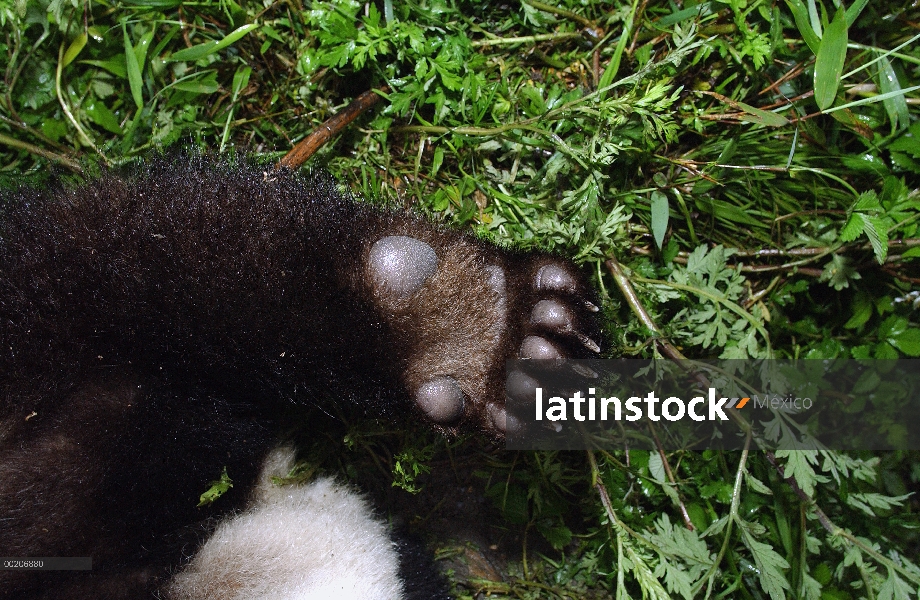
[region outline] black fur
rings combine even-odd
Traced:
[[[503,384],[505,359],[517,356],[525,336],[539,333],[538,343],[572,356],[584,354],[583,343],[570,330],[548,329],[528,316],[536,301],[548,298],[572,309],[575,329],[593,333],[593,322],[582,301],[584,286],[537,286],[541,267],[551,264],[574,274],[569,265],[547,256],[507,252],[403,213],[383,212],[352,200],[326,175],[303,177],[246,164],[232,164],[197,155],[176,155],[151,161],[126,174],[109,173],[82,186],[18,191],[3,198],[0,228],[0,556],[93,556],[93,572],[24,574],[0,570],[0,598],[63,598],[140,597],[157,588],[190,540],[181,533],[217,510],[196,508],[198,494],[227,467],[236,485],[219,504],[224,511],[242,505],[261,458],[273,444],[273,403],[346,401],[370,414],[389,415],[413,407],[413,397],[443,432],[473,426],[500,438],[505,426]],[[433,248],[438,269],[410,294],[395,294],[374,277],[368,258],[374,243],[388,236],[408,236]],[[448,392],[430,392],[428,402],[458,410],[430,410],[420,389],[447,376]]]
[[[438,572],[431,555],[417,540],[407,534],[402,533],[397,536],[398,548],[400,560],[400,578],[405,584],[405,600],[450,600],[444,579]]]

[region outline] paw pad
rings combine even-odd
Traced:
[[[553,300],[541,300],[535,305],[531,315],[531,322],[535,324],[563,331],[567,331],[572,329],[574,318],[572,312],[560,302]]]
[[[563,358],[563,354],[551,343],[547,340],[538,336],[526,336],[522,342],[520,352],[520,357],[525,359],[542,360],[553,360]]]
[[[554,264],[547,264],[539,269],[536,276],[536,288],[541,291],[549,291],[571,293],[575,293],[577,289],[577,283],[575,278],[561,266]]]
[[[408,227],[375,241],[366,256],[365,271],[381,317],[392,336],[396,368],[414,406],[441,430],[453,432],[462,425],[475,425],[499,437],[521,430],[523,421],[505,406],[509,402],[519,405],[532,397],[540,383],[526,365],[505,374],[505,361],[518,358],[540,361],[580,358],[599,352],[594,314],[598,309],[586,299],[587,289],[574,265],[541,254],[523,255],[511,253],[449,233],[429,232],[422,239],[397,233],[412,233]]]
[[[371,279],[375,288],[379,291],[398,298],[404,298],[419,290],[436,271],[438,263],[437,255],[432,247],[422,241],[406,236],[387,236],[375,242],[371,248],[368,258]]]
[[[464,395],[457,382],[452,377],[442,376],[431,380],[421,385],[415,392],[415,401],[418,407],[430,418],[436,423],[449,424],[458,420],[462,414],[464,406]]]

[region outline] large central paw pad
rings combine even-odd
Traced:
[[[399,298],[404,298],[417,291],[435,271],[437,267],[437,256],[433,248],[424,242],[405,236],[388,236],[379,240],[371,247],[368,259],[370,272],[374,287],[384,293]]]

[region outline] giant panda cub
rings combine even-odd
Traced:
[[[0,201],[0,555],[8,557],[92,557],[92,571],[0,571],[0,598],[445,598],[438,580],[420,572],[357,493],[326,478],[302,487],[272,487],[267,477],[284,473],[293,458],[289,449],[276,449],[278,417],[291,402],[347,405],[373,416],[416,415],[446,434],[476,428],[499,440],[516,422],[505,411],[504,368],[507,358],[585,357],[598,349],[589,291],[572,264],[545,254],[519,253],[492,246],[403,212],[382,211],[348,198],[327,175],[306,176],[192,153],[172,153],[86,183],[6,192]],[[225,467],[235,486],[211,506],[197,508],[199,496]]]

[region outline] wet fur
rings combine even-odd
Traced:
[[[434,425],[445,432],[471,426],[501,437],[492,415],[503,403],[504,360],[515,355],[526,329],[535,272],[552,257],[507,252],[401,212],[383,212],[352,200],[326,175],[303,177],[256,166],[185,154],[151,160],[126,173],[108,173],[81,186],[17,191],[2,198],[0,222],[0,554],[11,556],[93,556],[93,572],[21,573],[0,570],[0,598],[59,598],[140,597],[162,585],[170,566],[197,544],[197,523],[243,505],[263,458],[275,442],[274,406],[290,402],[344,402],[376,416],[412,410],[411,393],[434,375],[452,373],[467,399],[458,422]],[[405,298],[389,295],[368,277],[367,257],[373,242],[390,235],[412,236],[436,249],[438,270],[418,292]],[[226,466],[236,485],[215,508],[196,509],[199,494]],[[570,355],[584,354],[568,336],[546,336]],[[499,287],[488,276],[496,266],[505,276]]]

